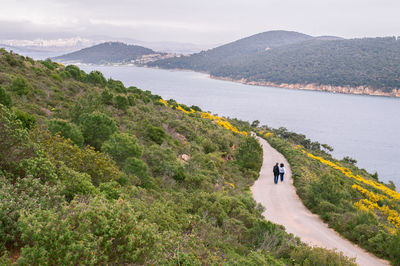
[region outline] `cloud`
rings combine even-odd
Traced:
[[[346,37],[381,36],[388,35],[400,35],[400,17],[397,13],[400,8],[400,2],[396,0],[326,0],[322,1],[318,0],[217,0],[188,1],[184,0],[112,0],[15,0],[2,3],[2,10],[0,14],[0,39],[11,38],[17,39],[30,38],[81,36],[86,37],[96,35],[142,39],[146,41],[175,41],[205,43],[223,43],[264,31],[279,29],[300,31],[312,35],[336,35]]]

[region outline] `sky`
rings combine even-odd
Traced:
[[[359,37],[400,36],[400,0],[200,0],[77,0],[1,0],[0,19],[0,39],[46,39],[103,36],[117,38],[127,38],[145,41],[160,41],[183,42],[199,44],[221,44],[254,34],[271,30],[288,30],[300,32],[315,36],[331,35],[349,38]]]

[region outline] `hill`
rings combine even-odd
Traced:
[[[216,67],[223,64],[230,59],[239,58],[259,53],[272,48],[301,42],[312,39],[314,37],[300,33],[288,31],[270,31],[262,33],[256,34],[230,43],[205,51],[188,56],[184,56],[166,59],[150,63],[149,66],[155,66],[163,68],[170,68],[189,69],[197,71],[210,71]]]
[[[314,37],[291,32],[268,32],[256,35],[210,50],[184,57],[166,59],[149,63],[149,66],[164,68],[177,68],[208,72],[211,76],[233,80],[251,84],[311,89],[350,93],[396,96],[400,97],[400,41],[393,37],[381,38],[345,39],[329,36]]]
[[[117,63],[128,63],[141,57],[145,55],[157,54],[157,52],[147,48],[141,46],[133,45],[129,45],[119,42],[106,42],[94,46],[82,49],[78,51],[59,56],[54,58],[54,60],[65,62],[77,62],[94,64]]]
[[[65,66],[51,61],[37,61],[8,52],[2,49],[0,56],[0,265],[63,265],[76,264],[93,265],[114,264],[195,265],[296,265],[300,264],[327,265],[354,265],[348,259],[331,251],[309,247],[285,232],[284,228],[263,219],[261,206],[257,206],[248,189],[258,175],[262,160],[262,149],[254,138],[247,136],[251,128],[247,122],[222,118],[202,111],[196,106],[188,107],[173,100],[165,101],[158,96],[112,79],[107,80],[98,70],[87,74],[74,65]]]
[[[338,86],[347,86],[355,88],[361,86],[389,93],[400,88],[400,41],[395,38],[366,38],[364,39],[338,40],[325,41],[321,40],[313,40],[277,48],[246,58],[234,58],[230,61],[211,70],[209,74],[219,77],[228,77],[234,79],[246,79],[247,81],[264,82],[307,85],[308,84]]]

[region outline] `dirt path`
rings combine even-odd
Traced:
[[[278,224],[285,226],[287,232],[292,233],[296,236],[300,237],[302,241],[314,246],[324,247],[330,249],[336,249],[343,252],[346,256],[355,258],[358,265],[366,266],[373,265],[390,265],[386,261],[379,259],[373,255],[368,253],[354,244],[340,236],[338,233],[328,227],[318,216],[311,213],[302,203],[295,191],[291,177],[291,170],[289,165],[284,156],[271,147],[268,142],[260,138],[257,138],[263,147],[263,164],[261,169],[260,176],[251,189],[254,199],[261,204],[267,209],[263,214],[266,219]],[[278,185],[274,185],[272,169],[276,162],[284,163],[286,169],[286,173],[283,182],[279,181]]]

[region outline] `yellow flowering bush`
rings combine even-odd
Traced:
[[[190,107],[190,111],[186,110],[179,105],[178,104],[175,108],[187,114],[194,113],[200,113],[202,118],[208,119],[212,121],[215,121],[217,125],[224,127],[224,128],[233,132],[244,136],[248,136],[248,133],[244,131],[240,131],[234,126],[227,121],[226,118],[212,115],[210,113],[204,112],[197,112],[191,108]],[[160,98],[159,102],[169,107],[173,107],[172,105],[168,104],[168,102]]]
[[[383,200],[389,200],[388,196],[377,194],[366,189],[357,184],[353,184],[352,188],[362,193],[366,198],[354,203],[355,207],[360,211],[369,212],[376,210],[380,211],[381,214],[387,217],[388,222],[392,223],[396,228],[400,228],[400,217],[399,213],[395,210],[390,209],[387,205],[379,206],[377,202]],[[358,175],[354,175],[349,169],[318,156],[316,156],[303,150],[301,151],[311,158],[312,158],[341,172],[346,176],[354,179],[372,187],[384,193],[392,198],[396,200],[400,200],[400,193],[390,189],[387,187],[375,181],[366,179]]]
[[[330,166],[335,169],[340,171],[345,175],[350,178],[352,178],[363,183],[367,185],[369,185],[381,191],[392,198],[400,201],[400,193],[397,192],[375,181],[365,179],[359,175],[355,175],[347,168],[341,166],[330,161],[326,160],[321,157],[316,156],[303,150],[302,152],[306,154],[309,157],[319,161],[324,164]]]

